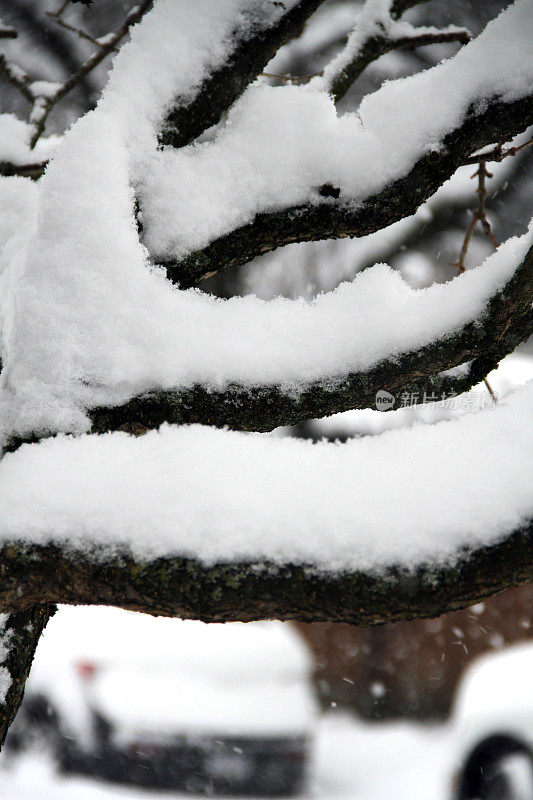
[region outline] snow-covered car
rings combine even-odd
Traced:
[[[310,681],[311,656],[296,631],[287,624],[277,622],[212,624],[152,617],[116,609],[94,608],[62,608],[49,624],[41,640],[27,686],[26,697],[12,735],[12,747],[27,744],[31,722],[39,740],[51,742],[61,770],[96,775],[107,779],[200,792],[269,795],[294,794],[304,786],[308,753],[313,730],[316,708]]]
[[[468,670],[459,686],[451,722],[455,756],[454,800],[533,800],[533,642],[512,647],[479,658]]]

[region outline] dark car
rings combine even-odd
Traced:
[[[62,608],[48,626],[38,650],[23,705],[10,737],[12,750],[36,740],[49,743],[62,772],[90,774],[104,779],[213,794],[288,795],[303,789],[316,709],[309,679],[310,657],[298,634],[285,622],[212,624],[157,618],[114,609],[94,608]]]

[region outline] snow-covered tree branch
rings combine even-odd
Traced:
[[[147,612],[220,620],[270,617],[346,621],[363,624],[441,614],[532,578],[532,389],[528,385],[488,411],[342,444],[297,441],[257,433],[350,409],[374,408],[381,396],[392,408],[407,393],[431,402],[468,391],[532,333],[533,227],[508,239],[480,265],[446,282],[414,290],[390,266],[377,264],[315,300],[260,299],[253,295],[222,300],[194,288],[207,277],[290,243],[365,236],[412,216],[478,150],[508,142],[533,124],[533,14],[529,0],[516,0],[475,39],[460,28],[413,26],[401,16],[422,0],[366,0],[338,54],[309,80],[272,86],[263,73],[278,50],[300,36],[322,0],[157,0],[132,10],[116,32],[99,39],[82,32],[97,51],[61,86],[33,80],[0,53],[0,71],[34,108],[27,121],[1,114],[0,208],[9,209],[0,224],[0,609],[6,612],[0,633],[0,741],[17,708],[39,634],[55,602],[110,604]],[[336,105],[370,64],[387,52],[434,43],[464,45],[450,58],[406,79],[391,80],[363,99],[356,112],[341,113]],[[114,50],[130,30],[131,37],[118,53],[100,101],[62,136],[42,136],[50,112],[76,82]]]

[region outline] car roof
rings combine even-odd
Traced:
[[[302,638],[290,624],[272,621],[247,623],[210,623],[159,617],[107,607],[65,607],[60,608],[45,630],[38,648],[35,665],[36,671],[66,660],[88,660],[103,664],[130,663],[172,665],[173,672],[212,672],[219,676],[241,674],[248,679],[252,676],[262,681],[266,677],[307,675],[312,667],[310,653]]]
[[[454,716],[458,718],[469,717],[479,714],[487,715],[489,711],[500,710],[510,712],[516,708],[533,707],[533,696],[531,690],[533,675],[533,641],[505,648],[498,652],[486,654],[476,659],[466,672],[459,686],[454,707]]]

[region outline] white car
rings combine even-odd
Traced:
[[[533,800],[533,642],[512,647],[479,658],[468,670],[459,688],[451,721],[456,771],[454,800]]]
[[[29,721],[40,738],[51,740],[62,771],[94,774],[103,778],[203,792],[265,795],[292,794],[303,788],[309,746],[317,710],[310,682],[311,658],[304,643],[290,624],[277,622],[212,624],[155,617],[110,608],[61,608],[43,634],[27,686],[25,700],[11,736],[12,747],[23,746],[31,738]]]

